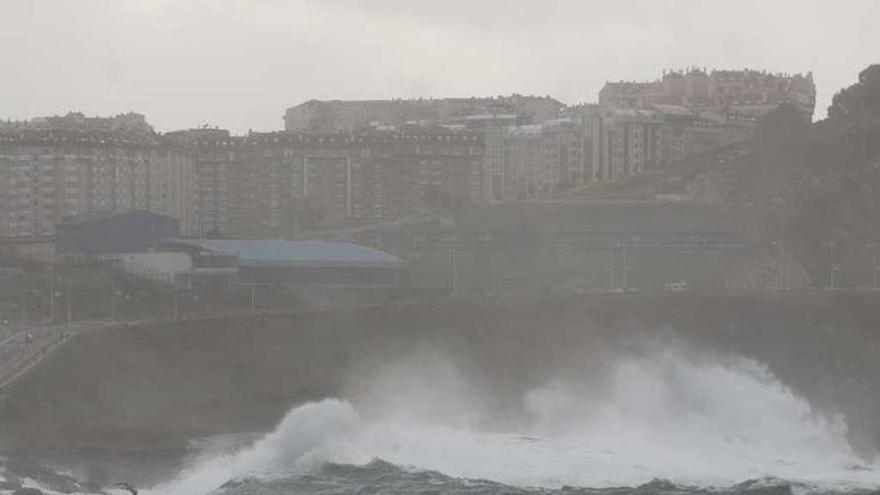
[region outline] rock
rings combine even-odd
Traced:
[[[23,487],[19,488],[12,493],[12,495],[44,495],[44,492],[35,488]]]
[[[18,489],[21,488],[21,484],[10,481],[0,481],[0,491],[13,491]]]
[[[53,491],[64,493],[73,493],[81,491],[80,487],[77,481],[67,476],[62,475],[40,464],[36,461],[28,457],[16,457],[6,459],[5,464],[5,468],[9,477],[13,477],[20,479],[28,478],[34,480],[42,486]]]

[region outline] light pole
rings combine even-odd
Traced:
[[[173,320],[179,320],[179,293],[178,295],[179,290],[176,280],[173,291]]]
[[[880,243],[873,243],[868,245],[868,247],[873,248],[873,283],[875,289],[880,289]]]
[[[254,282],[255,278],[254,275],[254,271],[252,267],[250,274],[250,303],[250,307],[251,313],[255,313],[256,311],[255,283]]]
[[[615,257],[616,245],[612,245],[610,251],[610,265],[608,270],[609,272],[609,289],[608,287],[609,292],[615,290]]]
[[[54,276],[54,262],[50,265],[49,274],[49,321],[54,323],[55,317],[55,299]]]
[[[22,296],[21,309],[21,329],[22,331],[26,330],[27,326],[27,292]]]
[[[778,252],[775,263],[776,281],[776,290],[781,291],[786,288],[786,275],[785,254],[786,254],[784,242],[780,240],[778,241],[772,241],[771,245],[777,248]]]
[[[72,274],[68,274],[66,281],[67,296],[66,315],[66,326],[69,328],[71,324],[72,316],[72,309],[73,303],[72,299],[71,282]]]
[[[880,246],[875,246],[874,255],[874,281],[876,289],[880,289]]]
[[[450,296],[454,299],[456,296],[457,291],[456,282],[456,247],[457,239],[455,235],[452,235],[450,243],[449,259],[450,281]]]
[[[777,268],[778,286],[778,290],[783,290],[785,286],[784,263],[784,243],[780,240],[778,244],[779,251],[778,254],[778,264]]]
[[[837,267],[835,261],[835,243],[832,241],[828,241],[822,244],[829,249],[829,289],[836,289],[836,275]]]
[[[115,290],[111,291],[110,306],[110,320],[115,322],[117,318],[116,311],[117,298],[122,298],[123,294],[120,290]]]
[[[794,286],[793,281],[793,257],[792,250],[791,246],[786,246],[786,290],[793,290]]]

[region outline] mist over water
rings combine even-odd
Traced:
[[[523,394],[519,422],[500,421],[487,406],[483,392],[449,359],[439,353],[418,354],[383,367],[369,377],[370,384],[351,402],[333,398],[293,408],[274,431],[252,445],[230,454],[208,455],[182,471],[176,479],[155,488],[154,492],[187,495],[206,493],[233,479],[252,478],[271,480],[308,474],[326,463],[363,465],[377,458],[411,470],[433,470],[455,478],[485,479],[522,487],[589,487],[636,486],[659,478],[686,485],[726,487],[750,479],[774,477],[818,488],[841,490],[880,485],[880,472],[857,457],[846,442],[846,426],[838,416],[816,413],[807,402],[782,386],[762,364],[741,358],[692,356],[674,347],[661,347],[648,352],[623,355],[609,363],[602,373],[565,373]]]

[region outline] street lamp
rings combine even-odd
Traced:
[[[772,241],[771,246],[778,248],[778,255],[775,263],[776,281],[776,290],[780,291],[784,289],[790,289],[790,280],[786,280],[791,277],[786,272],[786,255],[788,255],[784,241],[781,240],[777,241]]]
[[[829,289],[836,289],[836,273],[838,268],[835,261],[835,245],[834,241],[827,241],[823,243],[822,242],[822,246],[828,248],[829,252],[829,270],[828,268],[829,276]]]
[[[875,289],[880,289],[880,243],[873,243],[868,245],[868,247],[873,248],[873,281]]]
[[[117,298],[121,298],[125,295],[120,290],[111,291],[110,304],[110,321],[116,321],[116,304]]]
[[[880,251],[878,251],[878,248],[875,248],[874,255],[874,275],[875,289],[880,289]]]
[[[619,243],[618,244],[612,245],[610,251],[610,264],[607,270],[609,274],[609,286],[608,288],[609,292],[613,292],[615,288],[615,252]]]
[[[67,296],[66,315],[66,326],[69,328],[71,324],[72,316],[72,308],[73,304],[72,297],[71,283],[72,275],[68,274],[66,281]]]
[[[48,318],[50,322],[54,322],[55,318],[55,304],[56,292],[54,286],[54,259],[50,265],[49,272],[49,293],[48,291],[49,316]]]

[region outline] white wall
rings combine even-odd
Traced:
[[[160,253],[134,253],[124,254],[121,261],[123,270],[135,273],[146,271],[165,273],[185,272],[192,269],[192,261],[189,253],[177,252],[162,252]]]

